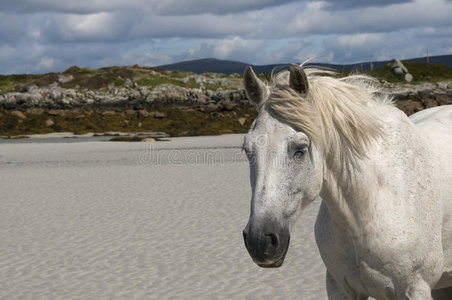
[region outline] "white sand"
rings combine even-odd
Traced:
[[[243,244],[242,230],[248,220],[250,193],[248,164],[240,150],[243,135],[230,135],[217,137],[177,138],[170,142],[148,143],[93,142],[0,144],[0,299],[326,299],[324,271],[313,236],[313,226],[319,203],[314,204],[303,213],[291,237],[291,245],[283,267],[278,269],[261,269],[253,263]]]

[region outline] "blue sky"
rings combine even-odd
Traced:
[[[0,74],[19,73],[39,73],[64,70],[71,65],[90,67],[137,64],[154,66],[192,59],[212,57],[261,64],[299,62],[312,58],[317,62],[347,63],[372,60],[379,60],[425,56],[428,48],[430,55],[452,54],[452,0],[384,0],[380,1],[354,0],[293,1],[289,0],[234,0],[222,1],[200,0],[0,0]]]

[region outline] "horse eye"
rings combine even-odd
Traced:
[[[301,148],[303,149],[300,149],[294,152],[293,157],[296,160],[301,160],[304,156],[306,152],[306,148]]]

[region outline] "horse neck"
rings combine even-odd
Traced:
[[[320,195],[323,201],[327,206],[334,224],[351,232],[356,232],[360,230],[362,217],[360,214],[368,209],[371,197],[371,191],[368,182],[372,181],[372,176],[368,171],[361,168],[359,170],[355,170],[353,175],[349,174],[346,176],[343,174],[338,174],[328,169],[325,170],[324,179]],[[347,182],[347,176],[353,176],[355,180]]]
[[[382,179],[392,171],[409,168],[399,174],[400,184],[415,181],[416,175],[411,170],[411,163],[416,156],[426,151],[412,151],[418,147],[424,147],[413,125],[405,115],[391,109],[389,114],[384,121],[384,135],[376,140],[370,145],[367,158],[357,160],[357,167],[346,173],[339,168],[325,165],[324,180],[320,195],[327,206],[331,217],[336,226],[345,228],[349,235],[359,234],[372,216],[372,211],[375,205],[379,205],[378,200],[383,190],[387,189],[392,182],[386,182]]]

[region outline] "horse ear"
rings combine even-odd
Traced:
[[[294,90],[299,93],[303,95],[307,95],[309,86],[308,82],[307,77],[303,69],[298,65],[294,64],[290,64],[289,69],[290,74],[289,81],[289,86]]]
[[[248,66],[244,72],[243,76],[243,80],[246,93],[247,97],[254,103],[259,105],[263,102],[267,95],[267,88],[264,82],[259,79],[254,72],[250,65]]]

